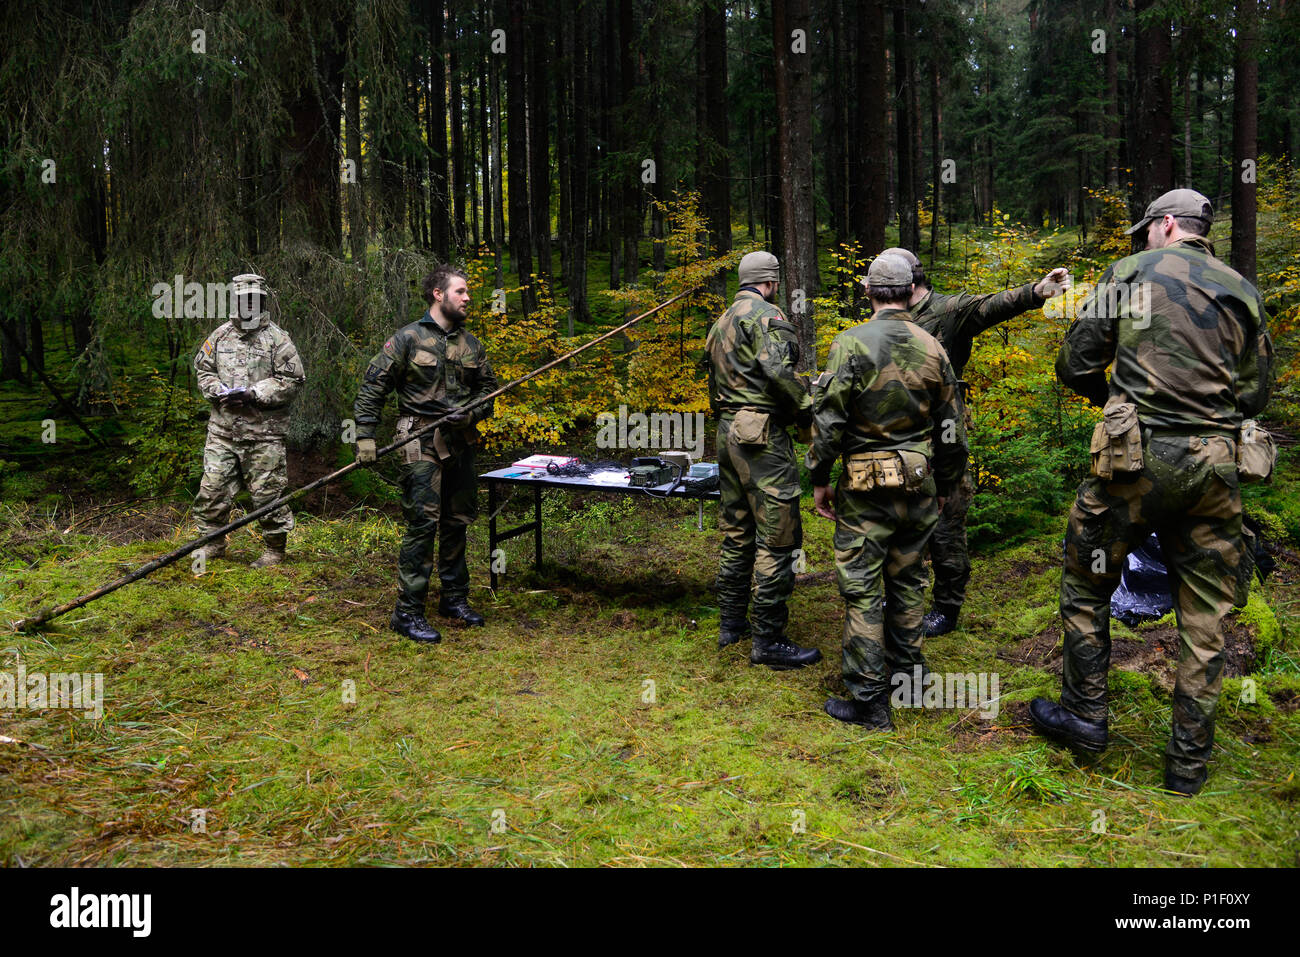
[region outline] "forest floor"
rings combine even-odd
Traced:
[[[385,512],[364,505],[327,519],[300,513],[288,564],[255,573],[246,566],[261,550],[255,532],[238,532],[231,553],[196,577],[187,560],[53,623],[43,634],[4,637],[5,671],[103,674],[103,718],[68,710],[0,710],[0,861],[7,865],[294,864],[815,865],[1300,865],[1300,668],[1300,562],[1283,548],[1279,569],[1230,623],[1229,660],[1210,780],[1194,801],[1160,792],[1176,635],[1168,618],[1133,631],[1115,622],[1116,659],[1111,681],[1112,746],[1092,768],[1029,733],[1027,700],[1059,693],[1059,534],[976,558],[969,604],[958,631],[926,642],[931,668],[999,676],[998,714],[985,718],[978,708],[897,710],[890,735],[837,724],[820,711],[826,695],[842,692],[838,653],[842,608],[834,580],[831,526],[803,503],[808,568],[794,592],[790,630],[793,640],[822,649],[823,663],[785,674],[748,664],[748,644],[716,649],[718,614],[711,591],[720,535],[697,530],[691,504],[547,494],[545,563],[534,569],[527,538],[507,543],[508,573],[494,595],[476,561],[472,599],[489,623],[473,631],[442,622],[443,643],[421,647],[387,631],[400,529]],[[7,622],[109,580],[188,539],[183,504],[86,505],[77,519],[11,503],[0,514],[0,619]],[[486,522],[471,529],[471,556],[486,555]],[[1258,686],[1253,703],[1240,675],[1245,671]]]

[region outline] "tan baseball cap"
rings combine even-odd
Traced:
[[[905,257],[885,251],[877,256],[870,265],[867,274],[867,286],[886,287],[909,286],[913,282],[911,265]]]
[[[881,255],[895,255],[900,257],[907,261],[913,268],[920,266],[919,258],[910,250],[900,247],[892,247],[882,251]]]
[[[1146,209],[1144,217],[1126,231],[1126,235],[1131,235],[1146,228],[1149,223],[1166,215],[1203,219],[1208,224],[1212,223],[1213,213],[1211,204],[1207,197],[1194,190],[1181,188],[1168,191],[1153,201]]]

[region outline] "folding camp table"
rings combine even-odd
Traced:
[[[543,488],[557,488],[572,492],[583,491],[652,497],[642,488],[635,488],[625,484],[611,484],[595,481],[589,476],[569,477],[527,470],[514,466],[494,470],[483,474],[479,478],[488,484],[489,502],[489,563],[491,570],[491,588],[497,588],[497,574],[493,558],[500,543],[530,532],[534,533],[534,564],[540,568],[542,556],[542,523],[541,500]],[[500,485],[533,486],[534,514],[533,520],[511,529],[498,532],[497,519],[499,489]],[[697,499],[699,504],[697,523],[699,530],[703,530],[703,512],[705,499],[720,500],[720,493],[717,489],[702,491],[679,487],[666,497],[677,499]],[[659,497],[663,499],[672,482],[650,489]]]

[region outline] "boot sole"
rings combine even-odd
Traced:
[[[434,644],[442,642],[441,636],[434,638],[418,638],[395,629],[391,629],[395,634],[412,641],[423,644]]]
[[[750,660],[752,665],[768,667],[773,670],[778,671],[798,670],[817,663],[822,659],[818,659],[801,664],[777,663]]]

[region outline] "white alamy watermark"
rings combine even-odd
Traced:
[[[910,672],[896,672],[891,679],[891,704],[898,708],[952,709],[978,709],[980,717],[990,720],[995,719],[999,712],[999,696],[1000,678],[998,673],[956,673],[924,672],[921,665],[915,665]]]
[[[1061,295],[1048,300],[1042,307],[1045,317],[1072,319],[1107,318],[1124,316],[1133,321],[1135,329],[1144,329],[1150,326],[1155,285],[1150,282],[1093,284],[1085,282],[1074,285],[1079,296]]]
[[[598,429],[596,444],[599,448],[681,450],[691,452],[695,461],[703,456],[705,437],[705,415],[701,412],[628,412],[627,405],[620,405],[617,413],[605,412],[598,414],[596,422]]]
[[[198,318],[214,320],[225,320],[234,318],[239,305],[235,292],[235,282],[186,282],[182,274],[176,274],[171,283],[157,282],[150,288],[153,299],[152,313],[155,318]]]
[[[148,937],[151,932],[151,895],[147,893],[99,894],[83,893],[74,885],[68,894],[57,894],[51,897],[50,926],[54,928],[131,928],[134,938]]]
[[[30,674],[20,662],[14,672],[0,671],[0,710],[46,709],[57,708],[81,710],[86,718],[101,719],[103,715],[103,673],[89,673],[35,672]]]

